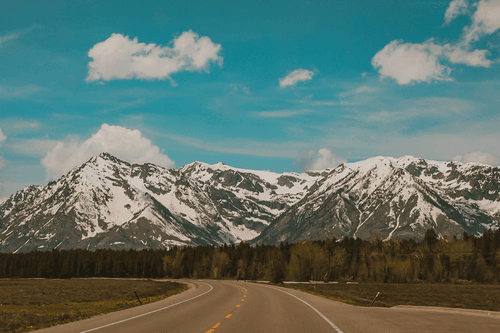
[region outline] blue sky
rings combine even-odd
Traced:
[[[29,184],[44,184],[104,150],[131,162],[152,162],[168,167],[180,167],[196,160],[210,163],[223,162],[232,166],[281,172],[323,168],[380,155],[393,156],[412,155],[430,159],[499,164],[500,29],[500,0],[476,1],[282,1],[234,1],[197,1],[70,1],[3,1],[0,16],[0,200]]]

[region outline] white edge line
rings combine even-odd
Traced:
[[[329,324],[339,333],[343,333],[338,327],[320,312],[315,308],[311,305],[305,301],[294,295],[290,293],[280,289],[276,289],[293,297],[304,303],[314,310],[317,314],[318,314]]]
[[[152,311],[139,315],[122,320],[102,326],[81,332],[82,333],[90,332],[114,325],[117,324],[131,320],[144,316],[157,312],[161,311],[166,309],[191,300],[195,299],[208,293],[214,288],[209,284],[204,282],[206,284],[210,286],[210,290],[207,291],[201,294],[189,299],[170,305],[156,310]]]

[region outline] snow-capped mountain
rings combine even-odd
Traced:
[[[284,211],[303,197],[318,177],[305,174],[287,173],[281,174],[232,168],[221,163],[214,165],[195,162],[176,170],[168,170],[153,164],[133,165],[103,153],[71,171],[66,175],[46,186],[30,186],[18,192],[0,206],[0,252],[28,251],[36,249],[69,248],[156,248],[177,245],[223,244],[249,240],[259,235],[263,229]]]
[[[347,236],[368,239],[373,234],[378,232],[380,237],[387,239],[391,237],[422,239],[427,229],[434,228],[440,236],[452,235],[461,236],[464,231],[470,234],[479,235],[489,228],[496,230],[500,223],[500,168],[475,163],[441,162],[421,159],[410,156],[405,156],[399,159],[388,157],[375,157],[360,162],[343,164],[334,169],[323,171],[328,174],[321,179],[312,187],[304,198],[280,216],[253,241],[257,243],[276,243],[282,241],[294,242],[307,239],[320,239],[330,235],[339,238]]]
[[[153,164],[129,164],[104,152],[45,186],[28,186],[0,204],[0,252],[79,248],[157,248],[175,245],[194,245],[232,243],[243,241],[274,244],[283,241],[291,242],[308,239],[322,239],[327,236],[368,238],[377,231],[384,238],[394,237],[420,239],[431,226],[441,235],[479,234],[488,228],[497,229],[500,222],[500,168],[486,165],[431,161],[408,156],[400,158],[378,157],[317,172],[283,174],[234,168],[221,163],[213,165],[195,162],[178,169],[165,169]]]

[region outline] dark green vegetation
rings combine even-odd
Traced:
[[[138,294],[143,304],[159,300],[187,289],[187,285],[173,282],[159,282],[148,280],[129,280],[87,279],[55,280],[36,279],[16,280],[0,280],[0,332],[24,332],[82,319],[101,314],[124,309],[140,305],[133,291]]]
[[[308,292],[353,305],[370,306],[376,294],[380,292],[373,306],[391,307],[398,305],[404,305],[459,308],[484,310],[493,311],[500,311],[500,285],[496,284],[494,285],[476,284],[464,282],[463,283],[447,284],[441,283],[429,284],[425,283],[413,284],[394,284],[372,283],[361,283],[356,285],[350,284],[297,284],[285,285],[285,286]]]
[[[464,280],[486,283],[500,282],[500,229],[495,232],[488,230],[480,237],[465,235],[461,240],[451,236],[440,240],[432,229],[426,233],[424,240],[418,243],[412,240],[392,239],[384,242],[374,234],[370,240],[346,238],[340,241],[330,237],[323,241],[311,241],[293,244],[251,246],[245,243],[238,245],[188,247],[165,250],[98,250],[94,251],[78,250],[21,253],[17,254],[0,254],[0,278],[53,278],[98,277],[155,278],[159,277],[184,278],[231,278],[256,280],[260,279],[278,282],[285,280],[306,281],[310,280],[323,281],[352,279],[353,281],[387,283],[445,282]]]

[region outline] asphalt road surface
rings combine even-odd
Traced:
[[[396,308],[356,307],[290,289],[253,283],[230,281],[198,280],[185,280],[195,286],[187,291],[161,301],[72,323],[61,325],[38,331],[42,333],[70,332],[84,332],[107,333],[113,332],[128,333],[144,332],[151,333],[161,332],[184,333],[238,333],[323,332],[353,333],[366,332],[479,332],[483,333],[500,332],[500,317],[465,312]]]

